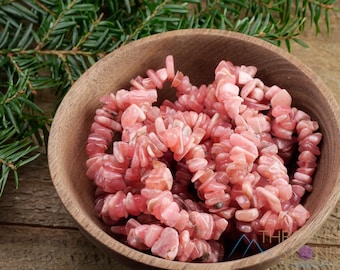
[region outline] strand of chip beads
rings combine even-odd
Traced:
[[[175,260],[186,262],[194,261],[198,259],[202,262],[219,262],[224,253],[223,245],[215,241],[207,241],[202,239],[192,238],[187,230],[179,232],[173,228],[164,226],[157,224],[142,224],[132,218],[127,221],[125,226],[114,226],[111,228],[113,232],[120,234],[126,235],[128,244],[133,247],[139,250],[151,250],[152,254],[170,260]]]
[[[176,126],[165,129],[166,124],[162,122],[162,118],[157,117],[158,110],[153,108],[148,115],[155,123],[155,136],[151,137],[161,147],[163,143],[174,152],[174,158],[179,161],[184,157],[188,169],[194,175],[191,181],[195,182],[199,197],[204,199],[209,211],[218,210],[218,214],[230,218],[235,215],[241,231],[249,230],[248,222],[257,222],[260,214],[257,208],[248,209],[251,200],[259,205],[260,200],[254,198],[263,196],[262,204],[269,203],[270,209],[261,217],[262,224],[266,223],[265,217],[273,215],[269,211],[280,212],[281,203],[273,186],[257,186],[254,191],[250,181],[245,181],[242,185],[242,194],[238,194],[239,184],[239,179],[252,179],[253,183],[257,183],[259,179],[259,173],[255,171],[249,172],[249,168],[254,167],[254,162],[258,157],[258,147],[261,142],[244,131],[236,133],[230,132],[230,119],[236,122],[244,122],[253,128],[265,130],[268,126],[267,118],[254,115],[253,111],[267,109],[269,105],[264,102],[264,96],[274,104],[276,100],[288,97],[284,91],[263,91],[263,83],[257,79],[253,79],[254,67],[234,67],[228,62],[222,63],[216,73],[216,80],[212,86],[196,88],[191,85],[188,77],[178,72],[174,75],[173,64],[169,64],[172,57],[168,57],[166,62],[167,68],[156,71],[147,70],[149,78],[145,79],[138,77],[130,82],[137,91],[152,91],[156,85],[160,89],[166,77],[173,78],[173,86],[177,87],[178,99],[174,104],[164,102],[169,106],[163,106],[163,114],[167,115],[172,109],[191,109],[189,118],[194,120],[179,121],[183,115],[176,120]],[[109,102],[115,113],[118,106],[123,112],[127,108],[137,116],[121,123],[125,126],[133,125],[146,119],[145,112],[150,106],[144,106],[142,110],[136,106],[127,107],[128,102],[121,97],[128,96],[127,91],[121,91]],[[309,188],[305,175],[311,174],[311,161],[305,152],[299,156],[301,170],[297,172],[294,181],[295,191],[304,184],[304,188]],[[266,138],[267,145],[264,149],[274,149],[276,145],[285,140],[292,144],[287,138],[279,138],[283,134],[289,133],[289,126],[283,124],[282,115],[277,114],[273,127],[277,136],[275,145]],[[200,154],[210,150],[212,143],[198,144],[201,140],[213,137],[218,138],[227,130],[227,139],[214,148],[214,160]],[[146,153],[153,157],[160,157],[165,153],[159,150],[158,155],[154,152],[162,148],[153,147],[152,151],[141,147],[138,155],[142,160],[134,159],[136,164],[140,163],[146,167],[147,163]],[[322,139],[319,135],[300,141],[299,151],[304,152],[314,149],[314,159],[318,152],[312,147],[318,145],[317,138]],[[274,164],[282,165],[280,158],[275,154],[267,154],[258,159],[263,163],[256,167],[268,168],[268,161],[274,160]],[[287,188],[282,192],[281,197],[288,198],[289,190],[286,179],[274,182]],[[105,114],[109,121],[104,122],[102,117],[96,120],[101,126],[112,125],[112,117]],[[126,168],[130,173],[128,179],[134,179],[142,174],[139,170],[134,170],[137,174],[132,172],[132,168]],[[231,197],[243,208],[238,210],[229,205]],[[189,131],[197,132],[198,139],[187,140]],[[213,164],[217,168],[226,168],[226,174],[223,170],[216,172],[212,171]],[[291,148],[287,147],[280,147],[281,153],[288,153]],[[229,157],[224,156],[218,149],[229,150]],[[143,100],[144,96],[137,94],[133,102]],[[235,84],[236,78],[239,85],[244,84],[239,97],[239,88]],[[96,136],[88,143],[96,146]],[[300,205],[295,206],[301,213],[305,209]],[[136,134],[143,128],[139,126],[132,134]],[[207,126],[201,126],[196,124],[209,122]],[[91,176],[94,170],[89,169],[87,173]],[[117,156],[116,161],[122,161],[121,157]],[[105,147],[98,147],[102,153]],[[217,195],[215,190],[223,191]],[[239,195],[230,197],[229,193]],[[268,93],[272,93],[272,97],[268,98]],[[199,106],[204,99],[204,106]],[[225,115],[222,122],[220,115]],[[237,127],[242,131],[242,124]],[[301,139],[307,137],[300,134]],[[210,132],[204,132],[207,127]],[[98,162],[88,161],[93,164]],[[233,185],[231,189],[229,183]]]

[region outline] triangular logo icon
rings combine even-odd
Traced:
[[[247,240],[248,244],[244,251],[242,255],[242,257],[245,257],[248,251],[252,245],[255,245],[259,251],[260,253],[264,252],[264,251],[255,239],[250,240],[247,236],[248,235],[242,234],[238,241],[237,242],[234,246],[232,250],[229,255],[229,258],[233,255],[236,250],[240,247],[241,241]]]

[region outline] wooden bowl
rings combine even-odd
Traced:
[[[218,30],[192,29],[168,32],[144,38],[124,46],[107,55],[86,71],[72,87],[63,100],[55,116],[49,137],[48,156],[51,176],[60,199],[86,236],[98,246],[108,251],[113,255],[124,260],[127,265],[138,263],[157,268],[170,269],[254,269],[263,269],[274,263],[286,258],[310,239],[327,219],[336,203],[340,189],[340,149],[338,142],[340,135],[340,115],[338,106],[331,93],[317,75],[297,59],[279,48],[255,38],[236,33]],[[139,75],[143,76],[148,68],[156,69],[164,66],[164,60],[169,53],[174,56],[176,69],[180,70],[190,76],[191,82],[196,85],[212,82],[216,65],[222,60],[230,60],[236,65],[255,65],[258,69],[257,76],[267,85],[275,84],[290,91],[295,106],[311,115],[313,119],[318,121],[324,137],[321,146],[322,154],[314,180],[314,189],[305,202],[305,206],[310,212],[311,216],[304,226],[283,242],[261,253],[248,257],[231,261],[210,264],[198,263],[186,263],[166,260],[140,252],[127,246],[116,240],[108,233],[107,228],[98,218],[94,209],[94,187],[92,181],[87,179],[85,162],[87,158],[85,151],[86,141],[95,111],[100,106],[99,97],[104,94],[128,87],[130,79]]]

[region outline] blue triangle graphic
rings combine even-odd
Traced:
[[[251,240],[246,236],[248,235],[243,234],[242,235],[237,242],[233,248],[231,252],[228,257],[230,258],[234,253],[235,251],[238,247],[243,239],[246,239],[248,241],[248,245],[243,254],[242,253],[242,257],[244,257],[252,245],[255,243],[255,244],[260,252],[261,252],[262,254],[263,250],[256,240],[255,239]]]

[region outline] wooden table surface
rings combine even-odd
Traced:
[[[14,181],[10,179],[3,195],[0,199],[0,269],[113,269],[120,269],[125,270],[129,268],[108,255],[90,243],[82,234],[61,203],[55,191],[50,177],[46,155],[44,152],[37,160],[20,171],[19,190],[15,189]],[[324,82],[333,92],[336,99],[340,102],[340,14],[334,14],[331,18],[331,36],[327,35],[324,27],[321,34],[315,37],[315,28],[306,31],[301,38],[309,45],[308,50],[297,45],[292,45],[292,53],[306,64],[321,77]],[[283,269],[340,269],[340,201],[322,228],[311,239],[306,245],[313,251],[313,257],[309,259],[302,259],[297,253],[280,261],[270,269],[274,270]],[[51,101],[48,96],[41,95],[42,105],[48,105]]]

